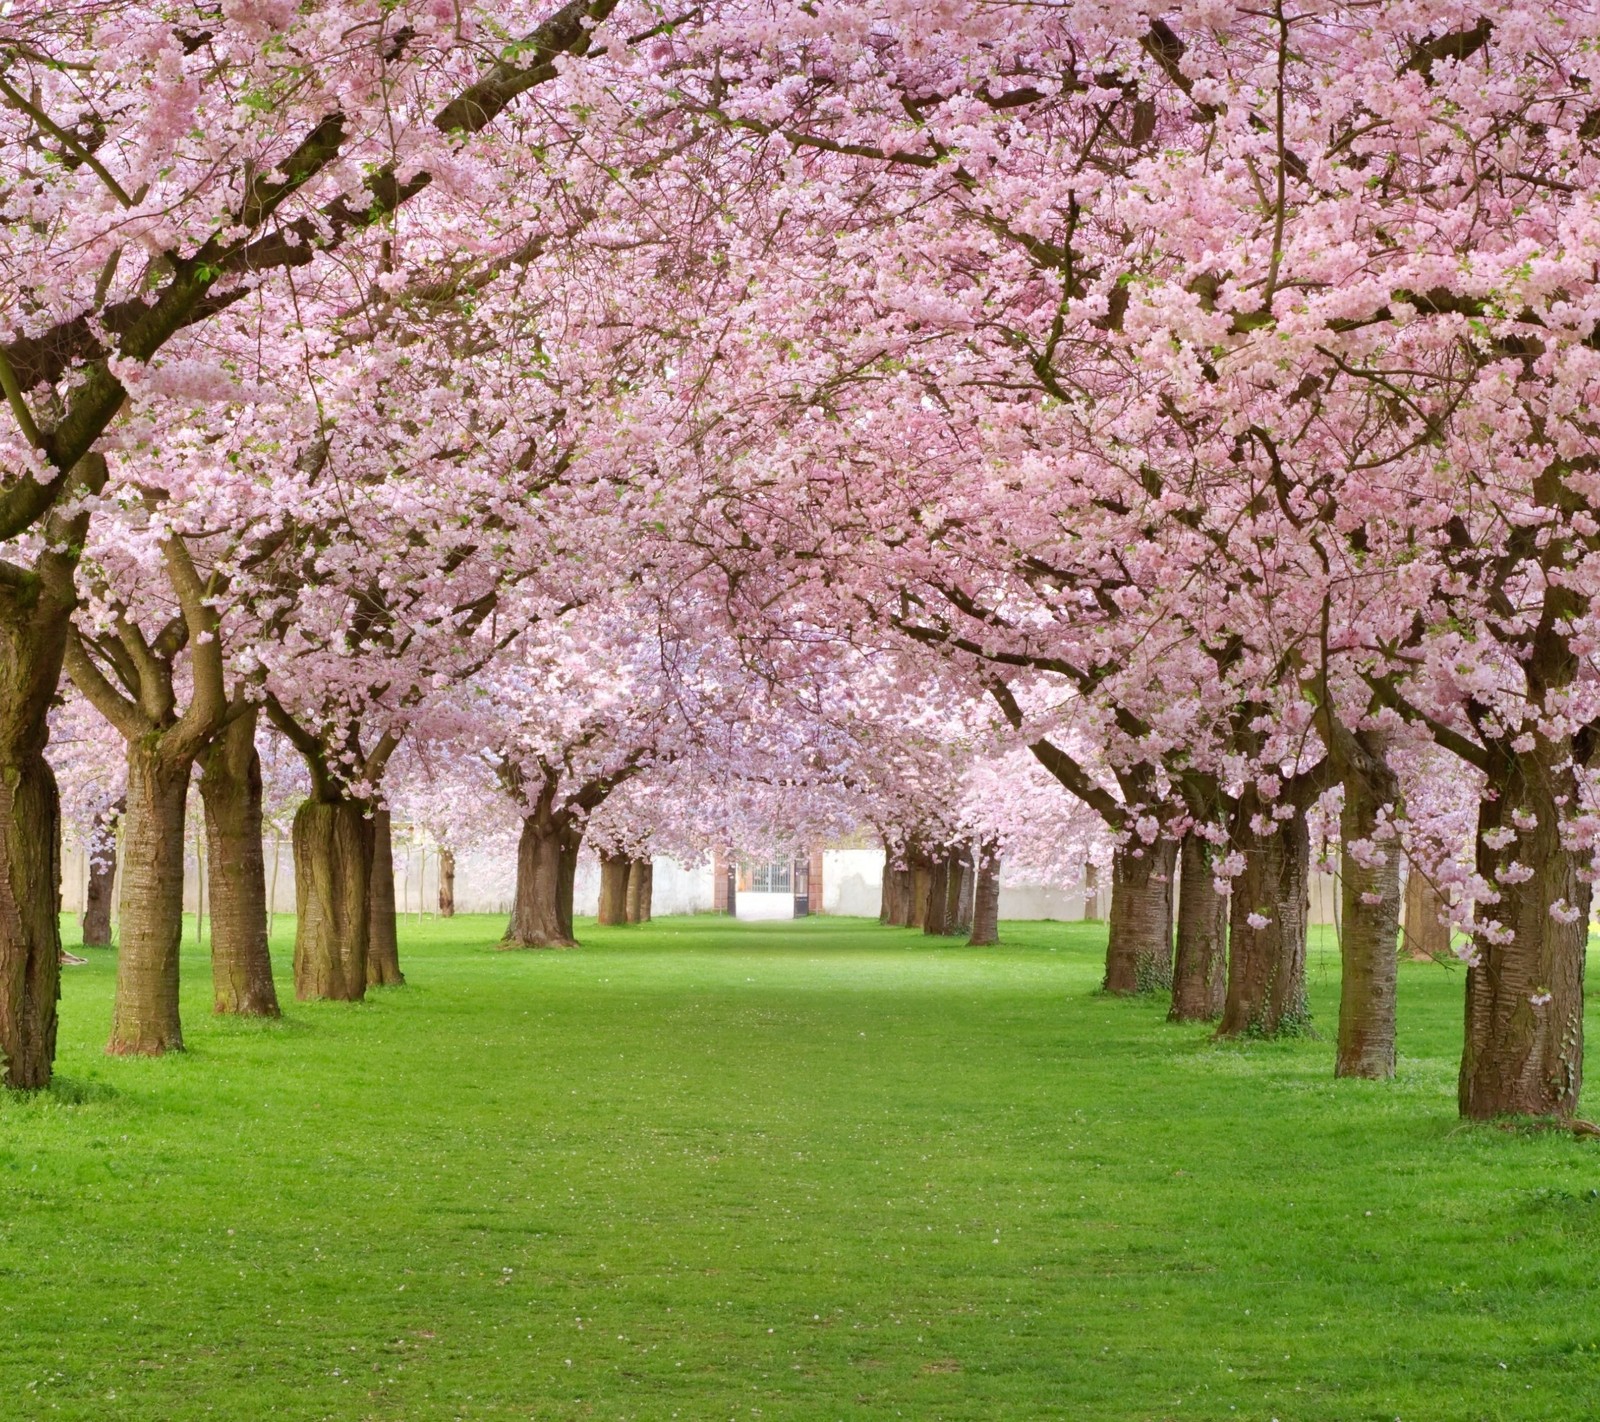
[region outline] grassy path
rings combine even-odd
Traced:
[[[1460,974],[1403,966],[1402,1076],[1390,1085],[1333,1082],[1327,1041],[1216,1047],[1144,1004],[1094,996],[1104,931],[1088,925],[1007,925],[1005,948],[977,952],[850,920],[748,927],[710,919],[660,920],[649,929],[588,930],[579,953],[503,955],[488,950],[499,921],[469,918],[402,931],[409,985],[358,1008],[299,1004],[276,1026],[210,1020],[203,959],[186,959],[188,1055],[158,1062],[107,1060],[111,955],[66,974],[60,1088],[38,1100],[0,1102],[0,1418],[187,1419],[908,1419],[1254,1419],[1284,1422],[1581,1419],[1600,1414],[1600,1147],[1458,1126],[1453,1113]],[[1316,1020],[1331,1030],[1338,983],[1328,953],[1313,954]]]

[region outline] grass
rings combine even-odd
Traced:
[[[1168,1027],[1155,1004],[1096,995],[1104,931],[1095,925],[1007,924],[1004,948],[975,951],[852,920],[752,926],[711,919],[660,920],[647,930],[584,928],[581,952],[507,955],[490,951],[499,920],[407,925],[401,948],[411,983],[361,1006],[293,1005],[279,1025],[210,1019],[204,959],[185,956],[188,1055],[156,1061],[106,1059],[112,955],[66,973],[58,1087],[0,1105],[0,1417],[100,1419],[393,1419],[1237,1419],[1286,1422],[1580,1419],[1600,1414],[1600,1156],[1592,1142],[1458,1125],[1452,1104],[1462,979],[1435,966],[1402,966],[1402,1070],[1393,1084],[1335,1083],[1326,1039],[1216,1047],[1201,1029]],[[1338,984],[1329,944],[1312,953],[1316,1022],[1331,1032]]]

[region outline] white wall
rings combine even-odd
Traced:
[[[1005,919],[1080,921],[1084,916],[1084,896],[1081,885],[1069,889],[1037,883],[1007,883],[1003,876],[999,899],[999,917]]]
[[[821,913],[877,918],[881,907],[881,889],[885,855],[881,849],[824,850],[822,875],[823,885]]]

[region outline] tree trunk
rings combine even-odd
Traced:
[[[651,917],[653,886],[653,861],[646,857],[629,860],[627,871],[625,905],[626,922],[634,924],[647,923]]]
[[[97,816],[94,840],[90,846],[88,873],[84,910],[80,920],[81,940],[85,946],[108,947],[112,944],[112,912],[117,861],[116,832],[124,804],[120,801]]]
[[[1111,903],[1104,992],[1121,995],[1170,990],[1172,982],[1173,883],[1177,844],[1164,838],[1136,855],[1131,846],[1118,847],[1113,859]]]
[[[953,935],[960,931],[960,918],[964,856],[958,851],[953,849],[947,856],[945,872],[946,892],[944,910],[944,932],[948,935]]]
[[[1302,1026],[1308,1019],[1305,989],[1306,930],[1308,911],[1310,833],[1302,810],[1259,835],[1250,827],[1253,816],[1271,814],[1248,790],[1236,814],[1236,846],[1243,851],[1246,866],[1234,882],[1229,909],[1228,991],[1218,1036],[1259,1035],[1270,1036]]]
[[[440,918],[453,918],[455,911],[455,856],[452,850],[442,847],[439,852],[438,883],[438,913]]]
[[[112,1031],[106,1051],[118,1055],[155,1055],[183,1049],[179,1010],[179,957],[183,920],[185,813],[191,767],[186,758],[177,766],[139,740],[128,745],[126,807],[123,824],[119,945]]]
[[[1570,766],[1571,745],[1548,747],[1543,762],[1536,752],[1519,757],[1490,797],[1480,801],[1476,855],[1476,871],[1499,891],[1499,903],[1479,905],[1466,984],[1465,1042],[1459,1080],[1461,1115],[1480,1120],[1506,1115],[1571,1118],[1581,1089],[1583,1033],[1583,979],[1591,890],[1581,868],[1589,853],[1563,845],[1559,817],[1583,803]],[[1502,850],[1490,847],[1504,832],[1513,836]]]
[[[931,936],[944,936],[949,930],[947,915],[949,892],[949,871],[950,859],[947,854],[940,854],[929,861],[926,892],[926,903],[923,911],[922,924],[924,933]]]
[[[1397,948],[1400,902],[1398,841],[1392,837],[1380,843],[1372,838],[1380,823],[1380,811],[1398,800],[1398,786],[1386,768],[1377,763],[1366,773],[1356,771],[1344,776],[1344,800],[1341,815],[1341,998],[1335,1076],[1389,1079],[1395,1072]],[[1358,855],[1351,848],[1364,843],[1368,847]]]
[[[628,922],[628,894],[631,860],[626,854],[602,855],[598,913],[598,923],[606,926],[619,925]]]
[[[1409,868],[1404,896],[1404,928],[1402,942],[1404,952],[1411,960],[1424,962],[1438,960],[1451,953],[1451,931],[1444,917],[1447,905],[1428,877],[1413,861]]]
[[[999,943],[999,859],[993,844],[980,844],[977,849],[971,932],[968,941],[968,946],[991,946]]]
[[[24,754],[6,746],[0,749],[0,1052],[7,1086],[26,1090],[48,1086],[55,1052],[61,945],[59,929],[60,841],[59,797],[53,774],[42,754]]]
[[[296,812],[292,832],[297,898],[297,917],[294,968],[296,995],[300,1000],[361,1001],[365,995],[369,941],[370,884],[374,851],[373,827],[359,801],[307,799]]]
[[[639,913],[637,921],[641,923],[650,923],[653,916],[653,857],[647,856],[638,862],[642,882],[639,894]]]
[[[580,837],[563,823],[551,824],[537,816],[525,818],[519,842],[515,893],[508,931],[500,946],[505,949],[572,948],[578,946],[573,935],[572,910],[575,874]]]
[[[273,917],[276,911],[277,893],[282,842],[281,831],[274,824],[273,850],[271,879],[269,884],[266,909],[267,913],[267,930],[270,938]]]
[[[1180,854],[1177,941],[1170,1020],[1174,1022],[1210,1022],[1221,1016],[1226,996],[1226,968],[1227,896],[1216,892],[1211,846],[1200,836],[1190,833],[1183,839]]]
[[[909,867],[892,867],[886,863],[884,885],[884,921],[888,926],[907,927],[912,926],[913,910],[913,876]]]
[[[402,986],[405,980],[399,964],[397,934],[397,909],[395,895],[391,813],[387,808],[374,808],[371,818],[373,853],[369,884],[369,937],[366,971],[367,986]]]
[[[958,935],[970,935],[974,920],[974,899],[975,881],[973,851],[969,850],[960,856],[956,912],[952,932]]]
[[[262,774],[255,742],[257,714],[253,709],[226,727],[207,749],[199,782],[206,825],[208,858],[211,866],[212,968],[215,1013],[231,1015],[277,1017],[280,1013],[270,958],[263,845]]]
[[[44,757],[50,705],[59,683],[72,598],[69,570],[60,577],[14,586],[0,584],[0,1055],[7,1087],[37,1089],[49,1085],[55,1051],[60,969],[60,808],[55,778]]]
[[[908,861],[909,883],[909,900],[907,926],[918,929],[924,929],[927,921],[932,875],[932,863],[918,850],[910,855]]]

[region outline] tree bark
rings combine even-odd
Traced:
[[[629,860],[627,871],[625,905],[626,922],[634,924],[647,923],[651,918],[653,887],[653,861],[648,857]]]
[[[544,816],[525,817],[519,842],[515,895],[508,931],[500,946],[507,949],[573,948],[578,946],[574,937],[572,912],[575,875],[581,836],[562,819],[552,822]]]
[[[49,1085],[55,1051],[61,949],[58,912],[60,873],[60,821],[58,792],[52,771],[42,756],[0,747],[0,1049],[7,1086],[25,1090]]]
[[[991,946],[999,943],[999,859],[994,845],[985,843],[978,846],[974,890],[972,926],[967,946]]]
[[[970,935],[974,921],[974,903],[975,881],[973,852],[970,848],[960,856],[957,906],[952,931],[958,935]]]
[[[1216,1020],[1222,1013],[1226,995],[1227,961],[1226,945],[1228,896],[1216,892],[1211,846],[1200,836],[1190,833],[1184,837],[1180,851],[1177,941],[1170,1020],[1174,1022],[1204,1022]]]
[[[1591,891],[1580,862],[1586,855],[1563,844],[1559,818],[1582,801],[1570,764],[1571,746],[1547,746],[1518,758],[1479,806],[1476,871],[1498,889],[1499,903],[1478,906],[1466,987],[1465,1042],[1459,1080],[1460,1114],[1477,1120],[1509,1115],[1570,1118],[1576,1109],[1582,1081],[1583,980]],[[1512,837],[1503,849],[1495,850],[1488,841],[1508,832]]]
[[[959,850],[951,850],[945,859],[945,881],[946,889],[944,909],[944,933],[952,936],[961,931],[960,921],[963,866],[964,858]]]
[[[296,995],[299,1000],[361,1001],[366,993],[369,940],[370,887],[374,850],[373,829],[362,802],[346,799],[307,799],[296,812],[292,832],[297,898],[297,917],[294,968]]]
[[[453,918],[455,911],[455,856],[452,850],[442,847],[439,852],[438,885],[438,914],[441,919]]]
[[[399,963],[397,935],[397,911],[395,895],[391,813],[387,808],[375,807],[371,817],[373,853],[369,884],[369,937],[366,971],[367,986],[400,986],[405,980]]]
[[[948,854],[940,854],[929,859],[926,890],[926,902],[923,910],[922,923],[924,934],[931,936],[944,936],[949,930],[947,915],[949,892],[949,870],[950,860]]]
[[[1111,904],[1104,991],[1120,995],[1170,990],[1172,982],[1173,883],[1177,844],[1164,838],[1136,855],[1132,847],[1118,847],[1113,860]]]
[[[1270,807],[1263,806],[1251,789],[1246,791],[1236,812],[1235,844],[1243,853],[1246,867],[1234,882],[1229,909],[1228,991],[1218,1036],[1273,1035],[1298,1028],[1308,1020],[1305,987],[1306,928],[1309,909],[1309,828],[1299,806],[1289,820],[1273,822],[1262,834],[1251,828],[1255,815],[1270,816]],[[1252,916],[1265,921],[1258,927],[1249,922]]]
[[[204,758],[200,780],[211,874],[213,1010],[218,1014],[275,1017],[280,1014],[270,958],[263,841],[262,774],[255,739],[257,712],[252,709],[226,727],[213,741]]]
[[[926,929],[932,877],[932,863],[919,849],[908,853],[909,899],[907,926],[918,929]]]
[[[112,942],[112,912],[117,863],[116,830],[125,804],[120,801],[97,816],[95,842],[90,849],[84,912],[80,918],[81,941],[85,946],[110,947]]]
[[[648,856],[639,861],[642,884],[639,897],[639,917],[637,921],[641,923],[649,923],[653,917],[653,857]]]
[[[1444,900],[1426,874],[1413,862],[1409,868],[1404,895],[1404,925],[1402,941],[1403,951],[1413,961],[1425,962],[1438,960],[1451,953],[1451,931],[1443,916],[1447,907]]]
[[[911,869],[907,866],[892,867],[886,863],[883,891],[884,895],[883,920],[888,926],[912,927],[913,909],[913,877]]]
[[[46,572],[18,585],[0,584],[0,1055],[7,1087],[32,1090],[49,1085],[55,1051],[60,969],[60,809],[56,780],[44,757],[50,705],[60,680],[69,619],[74,600],[70,562],[48,553],[40,560]]]
[[[1344,777],[1344,800],[1341,815],[1341,998],[1335,1076],[1389,1079],[1395,1072],[1397,949],[1400,904],[1399,845],[1393,837],[1378,843],[1373,837],[1380,824],[1380,810],[1396,803],[1400,787],[1380,761],[1372,761],[1365,771],[1356,770]],[[1350,848],[1365,841],[1370,848],[1359,857]]]
[[[628,922],[628,895],[631,860],[626,854],[601,856],[601,877],[599,894],[598,923],[606,926],[619,925]]]
[[[183,1049],[179,1009],[179,957],[183,920],[185,816],[191,765],[185,756],[175,764],[141,740],[128,744],[126,807],[123,829],[120,906],[120,936],[112,1030],[106,1051],[116,1055],[155,1055]]]

